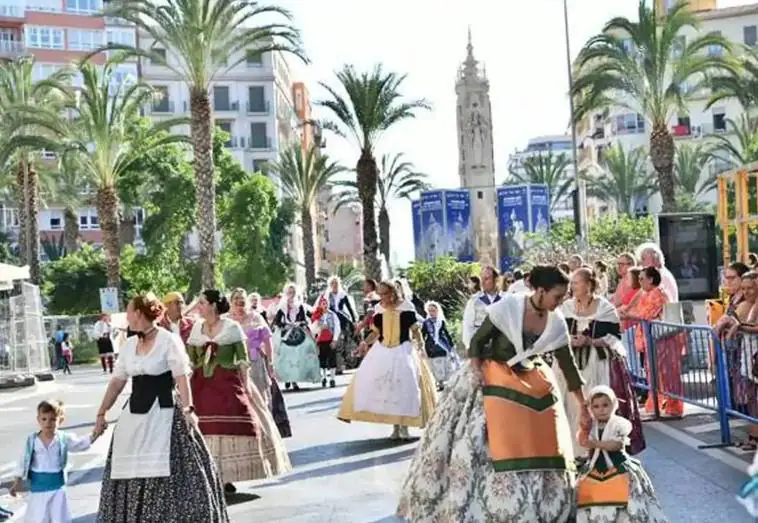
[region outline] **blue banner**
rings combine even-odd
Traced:
[[[444,206],[444,191],[426,191],[421,194],[420,203],[421,233],[420,251],[418,259],[425,261],[432,261],[437,258],[447,254],[447,242],[444,219],[445,219]]]
[[[448,245],[448,254],[461,262],[470,262],[474,261],[474,250],[471,221],[470,194],[467,190],[448,190],[444,192],[445,200],[445,214]]]
[[[549,190],[547,184],[529,184],[529,200],[531,221],[529,231],[537,233],[544,233],[549,232],[550,210]]]
[[[413,230],[414,252],[414,259],[421,259],[421,240],[422,236],[421,215],[421,204],[420,200],[413,200],[411,203],[411,209]]]
[[[497,205],[500,261],[500,271],[508,271],[518,267],[524,249],[525,235],[529,228],[529,195],[528,186],[524,185],[506,186],[497,188]]]

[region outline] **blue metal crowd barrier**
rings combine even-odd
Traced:
[[[729,418],[739,418],[758,425],[758,375],[753,375],[758,369],[758,335],[737,333],[734,337],[718,336],[710,326],[668,323],[657,321],[643,321],[632,325],[623,332],[623,339],[627,352],[627,363],[633,385],[639,390],[646,390],[650,396],[655,418],[661,417],[659,397],[664,400],[679,400],[714,412],[718,415],[721,440],[720,446],[731,445],[732,441]]]

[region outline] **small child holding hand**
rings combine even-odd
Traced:
[[[81,438],[63,431],[59,428],[63,421],[65,412],[62,403],[57,401],[42,401],[37,408],[37,418],[39,430],[29,435],[17,471],[15,480],[10,490],[10,494],[15,497],[20,490],[23,481],[28,481],[30,493],[24,523],[43,523],[47,522],[70,523],[72,519],[65,487],[66,483],[66,472],[69,452],[80,452],[88,450],[97,437],[93,433]]]

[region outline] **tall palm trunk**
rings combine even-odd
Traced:
[[[18,222],[18,233],[17,240],[20,263],[28,265],[27,254],[27,214],[26,210],[27,204],[25,194],[25,170],[23,162],[19,162],[16,171],[16,183],[15,188],[16,206],[16,210]]]
[[[120,221],[119,234],[120,247],[127,245],[133,245],[136,239],[135,213],[130,209],[125,209],[123,213],[123,219]]]
[[[103,245],[105,253],[106,261],[107,282],[109,287],[120,288],[120,268],[119,217],[118,210],[119,200],[114,186],[106,185],[98,188],[96,196],[96,204],[100,226],[103,236]]]
[[[383,255],[389,268],[390,260],[390,255],[391,251],[390,246],[390,220],[387,208],[383,205],[379,211],[378,217],[379,237],[380,242],[379,246],[381,254]]]
[[[37,285],[40,281],[39,234],[38,218],[39,212],[39,186],[37,174],[33,167],[32,163],[23,157],[17,167],[17,190],[19,209],[19,248],[22,260],[30,267],[30,280]]]
[[[304,257],[306,284],[306,288],[310,291],[316,280],[315,259],[315,252],[313,228],[313,221],[310,207],[303,207],[301,210],[301,219],[302,237]]]
[[[673,170],[673,163],[675,152],[675,144],[672,136],[665,125],[655,125],[652,130],[650,140],[650,155],[651,161],[657,173],[662,200],[662,208],[663,212],[671,212],[676,210],[675,180]]]
[[[209,95],[206,89],[191,88],[190,98],[191,120],[191,136],[194,154],[193,164],[196,180],[196,226],[198,231],[200,251],[201,281],[203,288],[210,289],[216,288],[216,253],[215,244],[216,222],[214,166],[212,152],[212,112]]]
[[[361,156],[358,161],[356,170],[357,176],[358,195],[362,206],[363,232],[363,262],[367,278],[378,280],[382,279],[381,266],[377,255],[378,247],[375,208],[375,203],[378,169],[373,155],[366,151],[362,151]]]
[[[67,255],[73,254],[79,250],[79,239],[80,235],[79,228],[79,220],[76,211],[70,207],[66,207],[64,210],[64,231],[63,235],[64,239],[64,247]]]
[[[40,253],[39,228],[39,177],[37,172],[32,163],[30,161],[27,165],[28,175],[28,199],[27,226],[29,233],[28,253],[30,272],[30,279],[32,283],[39,284],[41,280]]]

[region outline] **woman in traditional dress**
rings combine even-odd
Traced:
[[[137,335],[129,337],[120,351],[120,356],[98,412],[94,432],[99,435],[106,429],[105,414],[115,403],[128,381],[132,380],[132,391],[128,402],[121,412],[114,432],[103,475],[97,522],[102,523],[194,523],[198,522],[229,523],[221,482],[214,462],[198,429],[189,377],[191,367],[183,344],[178,336],[155,325],[163,313],[162,304],[151,292],[134,298],[127,307],[127,324]]]
[[[620,403],[611,387],[599,386],[590,390],[588,401],[593,419],[592,427],[579,434],[580,443],[591,451],[591,458],[577,485],[577,523],[669,523],[656,496],[653,484],[639,461],[629,457],[625,450],[629,446],[632,423],[616,413]]]
[[[431,301],[424,304],[427,316],[422,325],[426,353],[431,363],[431,368],[440,391],[444,388],[444,384],[461,365],[452,338],[449,333],[442,308],[438,302]]]
[[[308,382],[315,383],[320,380],[320,373],[318,355],[316,344],[307,327],[309,312],[301,300],[295,284],[290,283],[285,286],[278,308],[273,320],[275,353],[274,362],[274,368],[279,378],[285,381],[285,389],[300,390],[297,382]]]
[[[395,279],[394,282],[395,287],[399,295],[401,302],[401,308],[417,311],[416,312],[422,321],[426,316],[426,312],[424,309],[424,304],[422,300],[414,295],[409,283],[406,279]]]
[[[268,347],[268,356],[271,349],[270,337],[270,330],[258,312],[248,313],[247,308],[247,294],[244,289],[238,288],[231,293],[231,300],[232,308],[228,317],[239,323],[242,327],[246,337],[247,353],[250,359],[249,374],[249,385],[251,404],[260,423],[261,435],[261,447],[264,460],[269,462],[270,467],[263,467],[264,477],[278,476],[291,470],[290,460],[279,429],[272,414],[271,403],[271,387],[270,368],[267,355],[259,350],[263,339]]]
[[[376,312],[372,319],[372,333],[357,349],[365,356],[344,396],[337,417],[344,422],[359,421],[394,425],[390,439],[409,439],[408,426],[423,428],[431,417],[436,399],[434,380],[428,367],[423,361],[423,342],[415,311],[400,309],[400,298],[393,283],[383,282],[378,285],[378,293],[381,299],[381,312]]]
[[[263,306],[261,294],[254,292],[248,296],[249,304],[249,312],[258,312],[262,316],[264,320],[268,323],[268,316],[267,312]]]
[[[534,294],[508,294],[488,308],[488,316],[471,340],[469,361],[452,377],[422,438],[403,486],[397,514],[413,523],[511,521],[567,523],[575,503],[572,441],[560,393],[551,368],[541,357],[553,351],[578,406],[585,406],[581,376],[569,347],[569,335],[563,315],[555,309],[563,302],[570,281],[557,267],[538,267],[530,273]],[[586,407],[581,407],[583,427],[591,423]]]
[[[571,277],[572,297],[563,304],[562,311],[568,325],[574,358],[585,382],[584,388],[585,394],[597,386],[610,386],[624,405],[621,415],[632,423],[631,444],[630,453],[636,454],[644,450],[645,446],[640,415],[626,364],[626,350],[621,342],[620,321],[614,306],[607,299],[597,294],[597,282],[592,269],[582,267],[576,270]],[[578,434],[580,412],[572,398],[566,396],[566,382],[558,369],[554,369],[558,378],[572,434]],[[588,453],[574,438],[574,456],[581,459]]]
[[[248,371],[250,363],[245,343],[246,339],[240,324],[231,319],[222,317],[230,308],[228,300],[217,290],[206,290],[201,293],[197,306],[200,318],[194,325],[187,342],[187,349],[194,368],[191,384],[200,429],[215,460],[225,491],[230,494],[237,491],[232,483],[268,477],[272,475],[271,464],[262,449],[260,421],[252,404]]]
[[[92,333],[97,345],[101,365],[104,373],[113,373],[114,367],[114,358],[113,329],[111,323],[110,314],[102,313],[98,321],[94,324]]]

